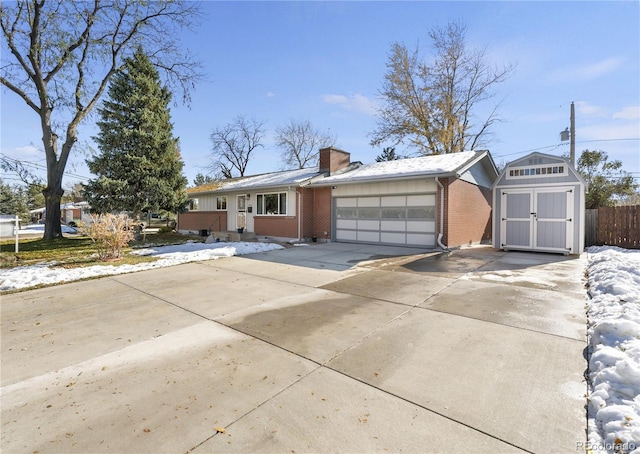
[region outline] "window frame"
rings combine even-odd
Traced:
[[[533,165],[508,167],[505,171],[506,180],[530,178],[543,178],[564,177],[569,175],[568,166],[563,163],[553,163],[551,164],[537,164]]]
[[[228,207],[228,197],[225,195],[217,195],[215,201],[216,211],[227,211]],[[224,205],[223,209],[220,205]]]
[[[278,192],[274,192],[258,193],[256,196],[256,215],[261,216],[287,216],[288,211],[287,207],[288,197],[288,193],[285,191]],[[266,205],[266,196],[274,196],[276,200],[277,206],[277,213],[271,213],[267,212]]]

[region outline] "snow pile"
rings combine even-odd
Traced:
[[[188,262],[208,260],[237,255],[242,255],[268,251],[283,248],[283,246],[271,243],[246,242],[228,243],[214,243],[210,244],[191,242],[185,244],[148,248],[135,250],[131,254],[159,257],[157,261],[132,265],[97,265],[85,267],[71,268],[56,267],[54,263],[44,263],[33,266],[26,266],[0,270],[0,291],[22,289],[42,284],[54,284],[74,281],[87,278],[128,273],[145,270],[170,266]]]
[[[590,356],[589,365],[590,390],[588,415],[588,436],[590,446],[593,452],[627,453],[640,454],[640,252],[605,246],[588,248],[588,291],[590,298],[587,312],[589,323],[588,328]]]

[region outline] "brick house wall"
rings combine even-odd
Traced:
[[[312,238],[314,235],[319,239],[331,240],[331,189],[326,187],[312,189],[304,188],[299,188],[298,193],[302,198],[302,238]],[[325,236],[324,232],[327,232]]]
[[[291,216],[262,216],[256,215],[254,218],[254,230],[258,236],[267,236],[291,238],[298,238],[298,218]]]
[[[178,217],[178,225],[176,229],[186,231],[198,231],[206,229],[210,231],[215,231],[226,230],[227,222],[227,211],[206,211],[202,212],[194,211],[189,211],[191,212],[180,213]]]
[[[445,196],[445,234],[442,241],[449,247],[453,247],[490,241],[492,232],[491,220],[492,212],[492,200],[491,189],[478,186],[459,179],[447,179],[442,181],[446,189]]]
[[[313,218],[313,233],[318,239],[331,240],[331,213],[332,209],[331,188],[327,187],[314,189],[315,194],[315,198]]]

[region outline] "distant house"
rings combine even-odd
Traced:
[[[90,213],[90,207],[87,201],[81,201],[79,202],[60,204],[61,216],[61,222],[64,224],[74,223],[76,224],[80,221],[87,222],[91,222]],[[40,208],[38,209],[30,210],[31,223],[43,223],[46,216],[46,208]]]
[[[423,247],[427,248],[450,247],[489,241],[491,237],[491,188],[498,175],[495,165],[488,151],[474,151],[366,164],[350,161],[350,153],[333,148],[320,149],[319,167],[270,173],[226,180],[189,189],[190,210],[178,216],[178,231],[186,233],[216,234],[241,228],[258,236],[285,240],[354,242]]]

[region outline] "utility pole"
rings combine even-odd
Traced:
[[[570,112],[570,162],[575,168],[575,113],[574,102],[572,102]]]

